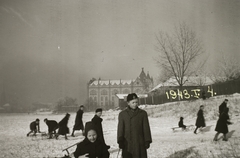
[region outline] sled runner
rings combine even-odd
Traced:
[[[79,141],[78,143],[76,143],[62,150],[62,152],[66,151],[67,153],[68,154],[63,157],[65,158],[70,158],[73,153],[70,154],[68,150],[74,146],[80,143]]]
[[[81,142],[77,142],[79,143],[76,143],[62,150],[62,152],[66,151],[67,153],[67,155],[63,155],[65,156],[62,158],[69,158],[74,157],[72,152],[71,154],[69,151],[69,149],[79,144]],[[112,146],[109,150],[109,153],[113,153],[118,151],[118,155],[120,150],[119,148],[112,148]]]
[[[189,125],[185,127],[187,128],[185,129],[181,127],[173,127],[171,128],[173,131],[174,132],[179,129],[180,130],[181,128],[182,132],[184,130],[188,131],[189,130],[193,130],[195,126],[193,125]]]

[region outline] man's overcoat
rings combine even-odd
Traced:
[[[227,134],[229,132],[228,129],[228,124],[230,124],[229,119],[230,119],[228,114],[223,112],[220,116],[220,117],[217,122],[217,124],[215,130],[216,131],[219,133]]]
[[[127,108],[119,113],[118,124],[117,139],[119,144],[123,142],[123,149],[122,153],[123,153],[123,158],[127,157],[130,158],[147,158],[147,152],[146,148],[147,144],[149,145],[152,141],[151,134],[148,117],[146,111],[143,110],[138,108],[134,111],[129,108]]]
[[[83,112],[84,114],[83,110],[79,109],[76,115],[75,122],[75,124],[73,130],[84,130],[83,121],[82,122]]]
[[[195,126],[196,125],[198,127],[205,127],[206,126],[205,121],[204,114],[203,116],[203,111],[204,110],[200,109],[197,114],[197,118]]]
[[[104,135],[103,137],[103,132],[102,123],[103,119],[96,115],[95,114],[91,121],[94,123],[98,134],[98,139],[104,143],[105,145]]]
[[[53,120],[47,120],[46,123],[48,127],[48,132],[50,133],[56,130],[57,128],[58,130],[58,125],[57,121]]]

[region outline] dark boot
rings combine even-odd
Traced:
[[[75,137],[74,132],[76,131],[74,130],[73,129],[71,136],[74,137]]]
[[[198,127],[194,130],[194,134],[197,134],[197,131]]]
[[[218,137],[219,133],[216,133],[214,138],[213,141],[217,141],[218,139]]]
[[[55,137],[57,140],[59,135],[57,133],[56,132]]]
[[[27,135],[27,138],[32,132],[31,130]]]
[[[226,136],[226,134],[224,134],[223,139],[223,141],[228,141],[228,140]]]

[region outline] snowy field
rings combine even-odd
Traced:
[[[215,98],[204,101],[187,102],[179,104],[173,103],[164,105],[172,108],[163,108],[163,105],[146,106],[142,106],[149,112],[149,119],[152,135],[153,142],[148,150],[148,158],[171,158],[178,157],[185,158],[206,157],[223,157],[240,157],[240,120],[239,111],[240,97],[234,95],[229,97],[228,95],[230,111],[235,111],[231,113],[231,119],[234,124],[229,126],[229,141],[225,142],[221,140],[217,142],[212,141],[216,132],[214,130],[216,124],[217,118],[211,117],[217,110],[218,105],[224,100],[224,97]],[[60,136],[58,140],[52,139],[47,139],[39,134],[37,137],[26,137],[26,135],[29,131],[29,124],[37,118],[40,118],[40,130],[43,132],[47,132],[47,126],[43,121],[45,117],[46,119],[60,121],[66,114],[0,114],[0,157],[6,158],[27,157],[62,157],[67,153],[62,151],[63,149],[84,139],[80,131],[76,131],[76,137],[71,137],[69,134],[69,140],[65,140],[63,136]],[[103,127],[106,143],[111,146],[110,153],[110,158],[117,158],[118,148],[116,140],[117,130],[117,120],[119,111],[103,111]],[[184,116],[184,124],[189,125],[194,125],[196,118],[195,116],[200,104],[206,105],[206,123],[207,127],[196,135],[193,134],[193,130],[185,131],[178,130],[174,133],[171,128],[177,126],[179,116]],[[68,125],[71,133],[76,113],[70,113],[71,115]],[[89,121],[94,115],[94,113],[84,113],[83,120],[85,122]],[[187,111],[191,111],[192,107],[196,109],[193,115]],[[75,146],[70,149],[70,153],[74,151],[76,147]],[[185,111],[191,106],[190,110]],[[179,108],[183,110],[176,111]]]

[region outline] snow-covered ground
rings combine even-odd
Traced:
[[[179,103],[172,103],[164,105],[146,105],[142,106],[149,114],[149,120],[151,128],[153,142],[148,150],[148,154],[149,158],[163,158],[184,157],[219,157],[218,154],[224,155],[221,157],[228,157],[230,153],[240,156],[240,136],[239,132],[240,128],[240,119],[239,112],[240,96],[236,93],[235,95],[211,98],[205,101],[198,101]],[[40,128],[42,132],[47,132],[47,127],[43,120],[45,118],[51,119],[59,121],[63,118],[65,114],[41,114],[0,114],[0,157],[49,157],[60,157],[67,153],[62,151],[63,149],[76,143],[84,139],[80,132],[76,130],[76,137],[69,136],[69,140],[65,140],[63,136],[57,140],[53,139],[48,139],[39,135],[36,137],[26,137],[26,135],[29,131],[29,124],[37,118],[40,118]],[[229,126],[230,136],[229,141],[225,142],[221,140],[217,142],[212,141],[215,134],[216,117],[209,117],[214,114],[218,107],[225,97],[229,98],[229,105],[231,113],[231,117],[234,124]],[[117,121],[119,111],[108,110],[103,112],[103,127],[106,143],[111,146],[111,158],[117,158],[118,146],[116,141],[117,129]],[[196,117],[195,116],[200,104],[206,105],[206,114],[207,120],[206,122],[207,126],[204,131],[197,134],[198,135],[193,134],[193,130],[185,131],[180,130],[173,132],[171,128],[177,126],[179,116],[184,116],[184,123],[187,125],[194,125]],[[95,113],[84,113],[83,118],[84,122],[90,121],[94,114]],[[70,113],[71,115],[69,122],[69,126],[71,131],[74,123],[76,113]],[[70,148],[70,152],[74,151],[75,147]],[[194,111],[191,112],[192,109],[197,109]]]

